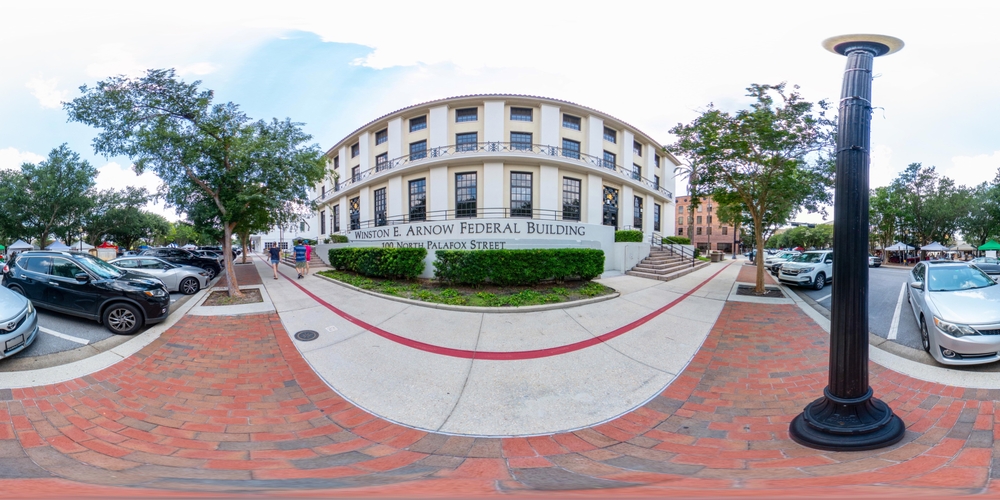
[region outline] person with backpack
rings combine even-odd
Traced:
[[[303,274],[306,269],[306,247],[302,244],[302,240],[296,240],[294,248],[295,262],[296,269],[298,273],[298,279],[303,278]]]

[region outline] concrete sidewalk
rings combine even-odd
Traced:
[[[605,423],[569,432],[511,438],[454,436],[398,425],[365,412],[333,391],[307,363],[276,313],[234,316],[187,316],[128,359],[91,375],[51,385],[0,391],[0,497],[230,497],[234,495],[317,497],[341,496],[436,497],[562,495],[601,497],[818,497],[946,497],[1000,494],[995,481],[1000,455],[995,441],[999,390],[966,389],[918,380],[871,364],[872,388],[908,425],[903,442],[883,450],[843,453],[807,449],[787,439],[787,423],[823,391],[827,376],[827,333],[797,305],[725,302],[694,358],[665,389],[639,407]],[[300,311],[317,306],[288,297],[301,292],[289,279],[267,289],[279,310]],[[617,309],[598,319],[609,328],[635,320]],[[370,311],[369,323],[392,319],[387,311]],[[337,308],[364,307],[343,296]],[[617,337],[627,340],[636,329]]]

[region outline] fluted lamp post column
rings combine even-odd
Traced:
[[[808,405],[790,424],[790,438],[803,445],[824,450],[847,451],[875,449],[895,444],[904,436],[905,426],[886,404],[874,397],[868,382],[869,342],[868,303],[869,179],[872,65],[875,57],[894,53],[903,47],[903,41],[889,36],[863,34],[832,37],[823,42],[824,48],[847,57],[840,102],[837,141],[834,215],[833,276],[830,342],[829,381],[822,397]]]

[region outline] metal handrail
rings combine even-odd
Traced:
[[[666,249],[669,253],[671,255],[679,254],[682,261],[686,260],[690,254],[691,267],[695,267],[697,260],[696,252],[692,249],[688,250],[685,246],[672,243],[663,244],[663,236],[655,232],[651,234],[651,247],[656,246],[661,250]]]
[[[335,185],[333,190],[316,197],[314,202],[321,202],[342,190],[373,175],[400,167],[406,164],[430,158],[435,158],[465,153],[489,153],[500,152],[527,153],[548,156],[559,156],[580,161],[597,167],[614,171],[622,176],[641,183],[647,187],[661,193],[668,199],[673,199],[673,194],[652,180],[638,175],[632,170],[601,158],[577,151],[548,145],[504,142],[479,142],[438,147],[381,162],[366,170],[352,175],[343,181]]]
[[[394,216],[379,217],[363,221],[357,220],[353,225],[349,219],[347,231],[386,226],[390,225],[453,220],[464,220],[506,218],[533,220],[545,220],[580,223],[579,214],[574,218],[572,212],[567,219],[563,211],[546,209],[532,209],[528,210],[505,207],[497,208],[453,209],[412,213]]]

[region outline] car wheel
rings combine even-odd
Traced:
[[[197,279],[193,277],[187,277],[181,281],[178,287],[180,292],[186,295],[192,295],[200,290],[200,285]]]
[[[825,287],[826,283],[826,278],[824,273],[820,272],[816,276],[814,284],[814,288],[817,290],[821,290]]]
[[[133,305],[126,303],[117,303],[107,307],[104,312],[103,319],[104,326],[115,334],[128,335],[135,333],[142,325],[142,316],[139,310]]]
[[[20,286],[14,285],[9,287],[10,290],[22,296],[26,296],[23,290]]]
[[[203,270],[208,274],[208,278],[210,282],[216,275],[216,274],[215,270],[211,267],[205,267]]]
[[[921,343],[924,350],[929,353],[931,349],[928,331],[927,329],[926,322],[921,317],[920,324],[920,329]]]

